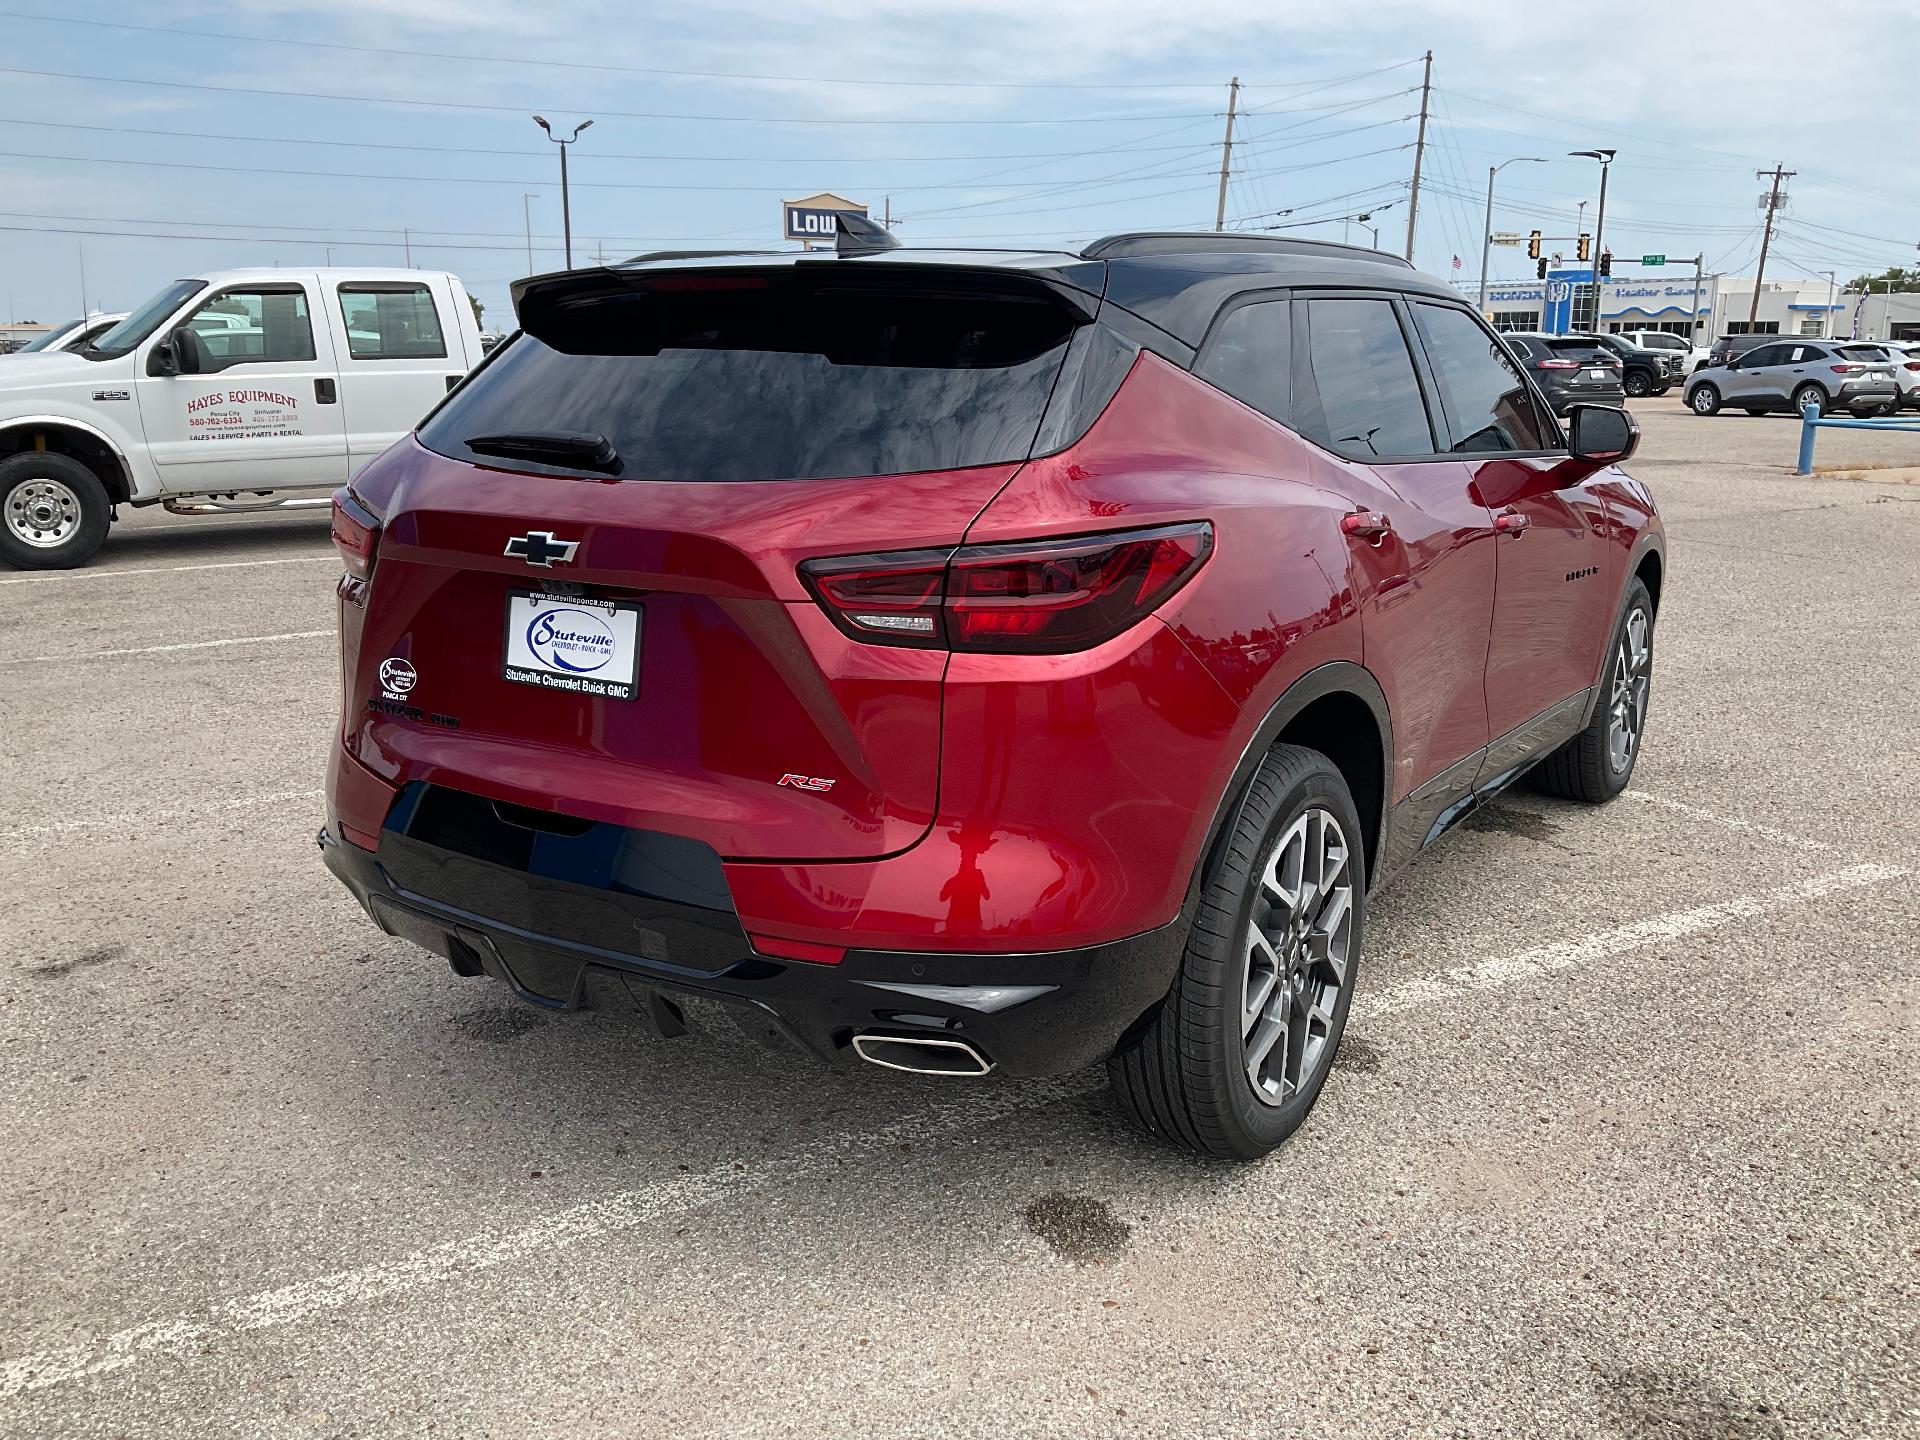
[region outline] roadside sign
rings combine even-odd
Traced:
[[[831,245],[836,237],[836,218],[839,213],[852,213],[865,217],[868,213],[866,205],[829,192],[824,192],[801,199],[782,201],[782,226],[784,239],[807,242],[809,246],[817,243]]]
[[[1640,263],[1644,266],[1661,266],[1665,264],[1667,257],[1663,254],[1648,254],[1641,257]]]
[[[1493,245],[1498,246],[1512,246],[1516,247],[1526,243],[1526,237],[1516,232],[1493,232],[1490,238]]]

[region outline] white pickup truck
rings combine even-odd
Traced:
[[[465,288],[453,274],[404,270],[332,269],[297,271],[270,268],[219,272],[175,281],[113,328],[75,352],[17,355],[0,366],[0,561],[35,570],[84,565],[103,542],[117,506],[161,504],[177,513],[232,513],[327,503],[327,494],[409,430],[483,357],[479,327]]]

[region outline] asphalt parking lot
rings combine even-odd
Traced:
[[[1637,404],[1646,440],[1631,469],[1655,487],[1671,533],[1649,738],[1631,793],[1599,811],[1518,793],[1476,817],[1374,904],[1367,961],[1338,1073],[1307,1127],[1267,1163],[1236,1170],[1143,1142],[1115,1116],[1098,1073],[1052,1082],[943,1082],[813,1067],[716,1025],[669,1043],[620,1012],[547,1017],[373,929],[318,861],[321,765],[336,706],[332,557],[323,513],[256,521],[124,517],[93,568],[59,576],[0,573],[0,1096],[8,1137],[0,1200],[0,1432],[12,1436],[548,1435],[1888,1437],[1920,1433],[1920,750],[1911,689],[1920,642],[1920,485],[1790,477],[1795,421],[1687,415],[1675,396]],[[1920,460],[1920,437],[1827,433],[1821,460]]]

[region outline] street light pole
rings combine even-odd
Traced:
[[[1822,338],[1832,338],[1832,314],[1835,295],[1836,277],[1836,272],[1832,270],[1824,272],[1829,280],[1829,295],[1827,304],[1823,313]]]
[[[567,139],[562,139],[554,133],[548,121],[536,113],[532,118],[547,135],[549,140],[560,146],[560,163],[563,209],[563,227],[566,269],[572,270],[570,211],[567,152],[569,146],[577,140],[582,132],[594,123],[591,119],[581,122]]]
[[[1608,176],[1612,159],[1617,153],[1617,149],[1595,149],[1569,153],[1570,157],[1595,158],[1602,168],[1597,211],[1596,228],[1591,262],[1592,288],[1591,333],[1599,333],[1601,285],[1600,262],[1604,253],[1604,223]]]
[[[1495,178],[1500,170],[1513,163],[1547,163],[1543,157],[1514,157],[1489,168],[1485,221],[1483,233],[1483,249],[1481,258],[1478,308],[1484,314],[1486,307]]]

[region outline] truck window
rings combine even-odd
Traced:
[[[348,338],[350,357],[357,360],[444,358],[448,351],[430,288],[422,283],[361,283],[338,286],[339,303]]]
[[[262,286],[226,290],[215,296],[190,315],[185,326],[198,340],[200,373],[214,372],[242,364],[309,362],[316,356],[305,290],[298,286]]]

